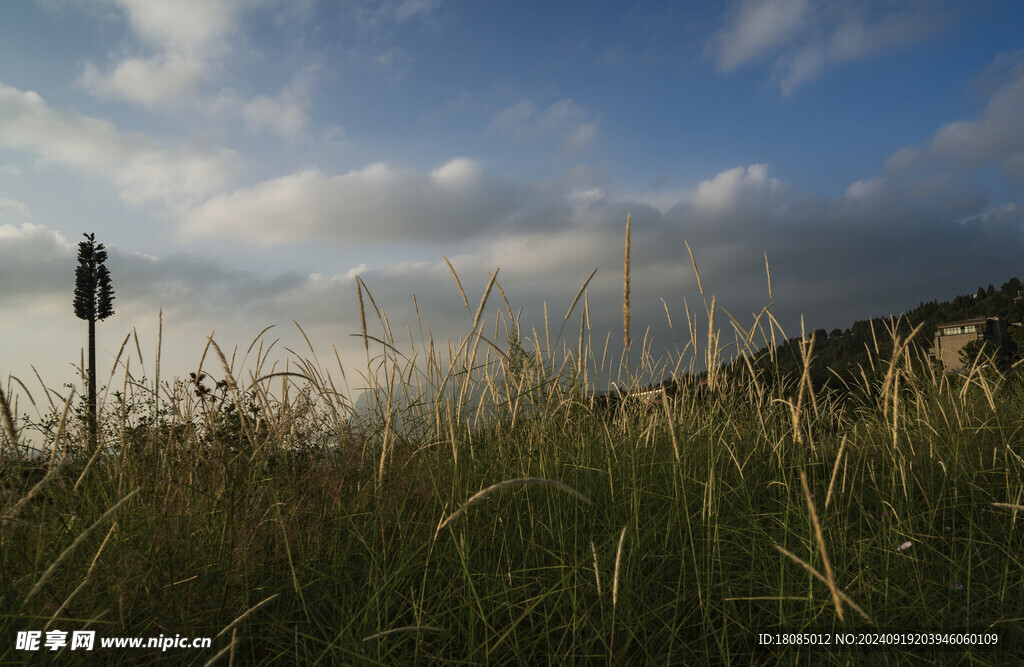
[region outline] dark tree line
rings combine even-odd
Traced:
[[[845,330],[837,329],[827,332],[824,328],[813,331],[815,341],[809,374],[815,386],[841,390],[858,383],[862,369],[870,373],[870,356],[887,360],[893,352],[893,340],[888,331],[894,328],[899,336],[905,338],[920,324],[924,325],[912,341],[913,354],[925,354],[932,345],[939,324],[981,317],[999,317],[1010,323],[1024,321],[1024,283],[1014,277],[998,289],[991,284],[971,294],[958,296],[950,301],[921,302],[919,306],[896,318],[883,317],[857,321]],[[764,349],[755,356],[754,365],[765,371],[766,378],[781,381],[787,377],[799,378],[803,368],[799,336],[780,343],[774,351],[778,362],[772,367],[769,350]],[[1024,329],[1008,326],[1006,346],[1001,352],[1005,361],[1014,361],[1024,354]]]

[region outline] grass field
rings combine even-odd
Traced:
[[[122,664],[450,664],[858,664],[869,659],[889,664],[1016,664],[1024,654],[1024,391],[1019,373],[999,374],[978,361],[964,378],[946,376],[903,339],[888,358],[873,357],[860,385],[838,394],[815,390],[804,377],[780,378],[734,363],[732,376],[717,372],[724,350],[718,306],[685,316],[687,347],[671,360],[656,361],[643,349],[636,369],[619,362],[616,385],[637,389],[672,374],[681,390],[654,402],[624,400],[614,411],[597,407],[589,392],[614,362],[591,341],[585,285],[556,330],[523,337],[506,299],[494,323],[505,340],[484,332],[485,304],[498,282],[492,277],[468,333],[458,341],[399,342],[359,281],[367,364],[360,380],[379,389],[380,405],[360,418],[334,384],[341,362],[323,363],[313,349],[293,356],[287,373],[268,364],[263,332],[251,346],[248,380],[214,342],[202,354],[204,375],[168,381],[142,373],[128,338],[101,397],[102,451],[89,453],[79,397],[8,381],[4,391],[4,464],[0,502],[0,662],[72,661],[82,653],[16,650],[17,631],[96,630],[97,636],[212,637],[208,649],[101,649],[89,655],[93,661]],[[996,646],[839,647],[835,634],[971,631]],[[741,356],[782,334],[769,309],[747,326],[725,322]],[[828,633],[832,647],[759,646],[759,634]],[[48,446],[44,461],[25,459],[22,444],[32,429]],[[713,370],[699,392],[694,362]]]

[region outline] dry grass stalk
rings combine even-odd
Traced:
[[[400,356],[405,356],[396,348],[380,338],[375,336],[366,334],[365,331],[362,333],[350,334],[350,336],[363,338],[366,341],[373,341],[380,344],[386,349]]]
[[[501,356],[506,363],[510,360],[506,352],[501,349],[498,345],[486,337],[480,335],[480,340],[489,345],[497,354]],[[486,376],[486,381],[490,381],[490,376]]]
[[[898,410],[898,391],[894,391],[894,385],[898,380],[898,373],[897,368],[899,360],[904,357],[911,342],[924,325],[923,321],[903,340],[898,335],[894,335],[894,347],[887,372],[881,390],[884,417],[889,418],[890,395],[892,399],[891,403],[894,413]],[[872,326],[872,335],[874,331]]]
[[[67,597],[57,610],[52,614],[50,619],[44,627],[44,631],[50,630],[57,618],[61,616],[69,603],[86,585],[89,581],[87,574],[79,584]],[[103,546],[101,545],[100,551],[102,551]],[[102,544],[105,545],[106,541]]]
[[[621,570],[621,564],[623,552],[625,534],[628,527],[628,525],[622,529],[618,543],[614,571],[612,594],[612,599],[613,611],[618,603],[617,602],[620,578]]]
[[[1015,525],[1016,521],[1018,517],[1018,513],[1024,512],[1024,505],[1007,503],[1000,503],[993,503],[992,502],[993,506],[1011,510],[1013,513],[1013,524]]]
[[[22,381],[17,376],[9,376],[9,379],[17,383],[22,389],[33,407],[37,407],[31,393]],[[44,384],[43,389],[45,394],[52,409],[56,409],[54,405],[47,389]],[[42,385],[42,381],[34,366],[30,366]],[[14,413],[18,412],[15,408]]]
[[[875,356],[877,359],[880,355],[880,350],[877,337],[874,328],[874,318],[869,318],[869,325],[872,336],[873,343],[874,347]]]
[[[987,363],[990,360],[984,356],[984,349],[979,349],[978,353],[968,371],[967,378],[960,392],[960,396],[962,405],[966,406],[966,398],[969,387],[973,383],[980,387],[985,395],[990,408],[994,413],[996,410],[994,399],[989,382],[981,372],[982,368],[989,366],[1003,379],[995,365]]]
[[[844,452],[847,441],[847,436],[844,434],[842,438],[841,445],[833,469],[826,497],[825,508],[827,510],[830,503],[838,469]]]
[[[672,441],[675,457],[678,463],[680,460],[680,451],[671,412],[665,391],[662,391],[660,395],[661,402],[663,407]]]
[[[18,439],[14,427],[9,405],[1,387],[0,390],[0,417],[2,417],[3,424],[6,436],[15,458],[19,458]]]
[[[462,286],[460,281],[454,268],[449,260],[446,256],[442,255],[442,256],[449,268],[455,280],[459,290],[464,302],[467,312],[469,309],[469,304]]]
[[[590,543],[592,551],[593,565],[595,576],[597,590],[599,598],[602,594],[601,583],[600,576],[597,559],[596,549],[592,540]]]
[[[551,351],[550,330],[548,316],[548,310],[546,300],[543,303],[544,324],[545,338],[545,343],[546,359],[552,360]]]
[[[587,356],[587,351],[584,345],[584,337],[585,325],[588,315],[587,311],[588,305],[585,301],[583,314],[581,312],[579,335],[577,349],[578,354],[576,371],[578,375],[582,375],[584,384],[586,387],[586,375],[587,367],[586,360]]]
[[[362,639],[364,642],[390,635],[403,632],[417,631],[444,632],[441,628],[430,626],[407,626],[384,631],[368,636]]]
[[[204,663],[204,667],[210,667],[218,662],[217,661],[225,655],[230,654],[229,665],[233,664],[233,660],[237,638],[233,632],[231,643],[216,654],[211,659]]]
[[[361,331],[364,344],[364,350],[368,356],[368,339],[364,304],[362,292],[362,281],[357,274],[355,277],[357,288],[358,306],[360,319]]]
[[[248,355],[256,344],[258,340],[260,344],[260,349],[262,349],[262,337],[267,331],[275,326],[274,323],[263,328],[257,335],[250,344],[249,348],[247,350],[246,355]],[[293,319],[292,321],[298,326],[298,323]],[[259,358],[259,351],[257,355]],[[298,328],[302,331],[301,327]],[[272,343],[271,347],[274,345]],[[305,336],[304,331],[303,334]],[[269,347],[268,352],[269,354]],[[308,338],[307,341],[308,344]]]
[[[239,390],[238,386],[233,376],[231,367],[222,351],[211,335],[209,338],[209,343],[214,349],[222,365],[225,375],[225,379],[228,383],[228,387],[233,390],[236,394]]]
[[[502,297],[506,307],[506,311],[508,316],[508,320],[514,322],[516,321],[516,319],[512,312],[510,304],[500,284],[500,282],[496,282],[496,286],[498,289]]]
[[[701,295],[703,296],[704,292],[699,272],[692,250],[688,244],[688,242],[684,240],[684,244],[687,249],[692,263],[696,278],[698,282],[698,287]]]
[[[137,487],[110,508],[97,520],[80,534],[76,538],[54,561],[50,566],[43,574],[24,599],[26,603],[40,591],[42,587],[64,559],[103,521],[115,512],[129,500],[141,491],[141,487]]]
[[[517,478],[499,482],[476,493],[461,507],[445,519],[440,522],[435,532],[435,537],[444,528],[453,522],[471,507],[482,502],[491,494],[506,488],[514,486],[529,486],[533,485],[552,486],[572,495],[587,503],[592,504],[590,500],[571,487],[563,483],[542,478]]]
[[[315,363],[319,366],[319,360],[317,359],[315,350],[304,330],[296,320],[292,319],[293,323],[300,332],[304,339],[309,349]],[[270,348],[268,348],[267,353],[261,360],[258,352],[257,356],[257,367],[261,368],[269,355]],[[257,338],[250,345],[250,350],[252,346],[263,332],[261,332]],[[261,340],[259,349],[262,350],[262,342]],[[276,339],[270,347],[277,343]],[[300,355],[294,355],[297,357]]]
[[[154,402],[153,415],[159,415],[159,400],[160,378],[161,355],[162,347],[162,307],[158,314],[158,339],[155,366],[154,391]]]
[[[767,313],[767,307],[763,308],[760,313],[756,316],[754,322],[749,329],[744,328],[730,312],[723,307],[722,309],[729,319],[738,338],[742,340],[744,349],[740,350],[737,344],[737,348],[743,355],[745,359],[747,354],[756,355],[758,351],[752,344],[753,338],[755,333],[759,327],[761,319]]]
[[[111,384],[121,358],[131,334],[129,333],[124,338],[115,357],[114,363],[112,365],[108,383],[108,389],[110,384]]]
[[[607,354],[610,342],[610,330],[606,335],[606,340],[602,357],[600,370],[597,372],[603,372],[607,358]]]
[[[72,591],[57,610],[53,614],[43,630],[49,630],[55,622],[57,618],[61,616],[69,603],[85,585],[89,582],[89,578],[95,568],[99,558],[111,537],[119,526],[115,520],[92,560],[90,565],[80,584]]]
[[[565,316],[564,321],[568,321],[569,318],[577,303],[585,291],[589,283],[596,273],[597,269],[595,268],[580,288],[570,306]]]
[[[664,298],[661,298],[665,312],[666,312],[667,322],[670,330],[673,329],[673,326],[669,308]]]
[[[38,482],[15,504],[0,515],[0,526],[4,523],[12,523],[17,521],[16,517],[27,504],[34,497],[50,482],[69,459],[66,455],[60,462],[56,462],[56,452],[65,429],[67,416],[74,393],[73,389],[69,393],[65,401],[62,412],[57,424],[57,428],[51,448],[51,453],[48,464],[48,469],[44,477]]]
[[[136,329],[133,328],[132,332],[132,336],[134,341],[140,366],[144,366],[144,361],[143,356],[141,352],[141,347],[138,338]],[[38,378],[38,372],[37,375]]]
[[[706,365],[707,371],[708,389],[715,389],[718,383],[719,370],[718,355],[719,357],[718,338],[714,329],[716,310],[716,295],[712,295],[712,299],[710,309],[705,302],[706,311],[708,315],[708,328],[706,350]]]
[[[624,270],[623,313],[624,339],[624,344],[627,351],[630,347],[630,309],[629,300],[630,282],[630,255],[631,233],[631,214],[627,214],[627,221],[625,237]]]
[[[395,375],[397,366],[392,366],[392,373],[388,387],[387,398],[387,402],[385,408],[385,420],[383,428],[381,451],[377,480],[378,488],[383,482],[386,461],[391,450],[392,434],[392,429],[391,425],[394,408],[393,407],[393,396],[395,389]]]
[[[102,447],[97,446],[93,452],[90,458],[75,484],[73,488],[73,491],[77,492],[80,485],[91,468],[93,464],[97,461],[99,456],[102,451]]]
[[[809,489],[805,472],[800,470],[800,479],[815,533],[816,539],[823,562],[825,571],[826,582],[829,587],[837,614],[841,620],[845,620],[841,601],[834,578],[816,511]]]
[[[235,627],[259,608],[276,598],[280,594],[276,593],[259,602],[243,613],[221,630],[214,638],[215,639],[219,638],[227,632]]]
[[[809,564],[779,545],[775,544],[774,547],[783,554],[798,564],[815,577],[824,583],[828,584],[827,579]],[[871,619],[862,608],[861,608],[841,590],[835,589],[841,600],[862,616],[867,622],[872,623]]]
[[[803,363],[802,373],[797,392],[796,403],[788,402],[790,409],[793,433],[797,443],[804,443],[803,435],[800,426],[803,408],[803,400],[805,391],[810,394],[813,402],[814,394],[810,381],[809,370],[814,343],[814,337],[813,332],[809,345],[806,341],[803,316],[801,316],[801,329],[800,350]],[[815,403],[815,412],[817,412]]]
[[[491,276],[488,284],[481,299],[474,317],[473,324],[471,330],[476,330],[491,290],[495,283],[500,267]]]

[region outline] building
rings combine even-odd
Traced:
[[[1005,330],[1005,323],[998,318],[990,318],[980,317],[967,320],[940,324],[937,329],[934,341],[934,347],[929,351],[932,358],[942,363],[945,369],[950,371],[963,368],[964,364],[960,359],[960,352],[968,343],[981,339],[988,340],[1000,347],[1004,346]]]

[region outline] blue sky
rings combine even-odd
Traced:
[[[353,276],[361,276],[397,331],[416,324],[412,295],[436,339],[465,334],[471,322],[442,255],[453,261],[473,308],[494,269],[527,332],[542,325],[544,302],[559,319],[588,275],[599,270],[588,291],[594,338],[621,340],[622,241],[627,211],[633,215],[633,338],[650,326],[656,352],[684,341],[682,304],[704,311],[684,241],[692,246],[707,292],[747,325],[769,300],[763,255],[772,263],[774,313],[793,336],[803,315],[809,328],[847,327],[855,318],[893,313],[1024,274],[1024,7],[1014,2],[744,0],[718,3],[454,2],[443,0],[381,0],[376,2],[44,0],[4,4],[0,14],[0,374],[29,381],[33,365],[50,385],[66,381],[83,345],[85,326],[71,311],[76,245],[87,230],[109,247],[117,314],[100,326],[100,366],[110,365],[123,338],[134,329],[144,350],[155,350],[157,311],[164,309],[164,372],[182,376],[195,367],[210,331],[225,348],[245,347],[265,325],[296,351],[302,340],[290,320],[300,322],[320,352],[336,347],[345,363],[364,368]],[[667,328],[663,300],[676,318],[675,340]],[[497,300],[489,303],[492,336]]]

